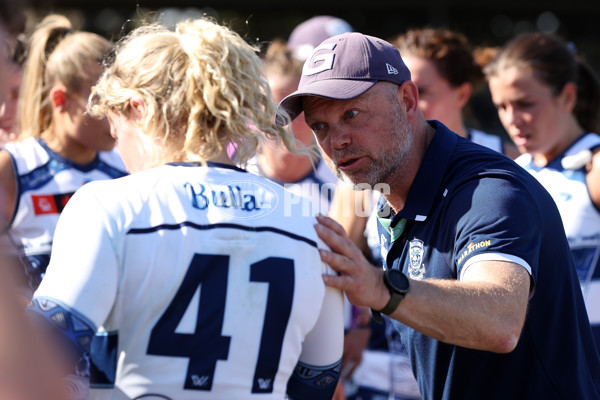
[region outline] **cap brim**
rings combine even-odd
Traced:
[[[297,117],[303,112],[302,97],[307,96],[313,96],[326,98],[336,100],[349,100],[361,95],[371,88],[377,81],[375,80],[368,80],[328,79],[305,84],[302,89],[294,92],[284,98],[278,105],[278,112],[276,116],[276,123],[280,125],[286,125]],[[289,115],[290,119],[286,120],[280,112],[281,110],[285,111]]]

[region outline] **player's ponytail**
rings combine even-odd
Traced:
[[[93,115],[101,115],[110,110],[125,114],[129,113],[129,101],[134,95],[142,98],[147,110],[146,119],[141,122],[144,133],[159,142],[162,146],[161,153],[152,163],[180,161],[204,161],[220,153],[229,144],[237,145],[237,157],[242,165],[253,155],[259,142],[265,137],[283,141],[290,150],[298,152],[293,135],[274,123],[275,105],[256,49],[236,33],[207,19],[181,21],[173,31],[157,24],[136,29],[118,44],[115,58],[94,88],[89,110]]]
[[[58,83],[62,84],[70,91],[77,92],[94,82],[90,82],[95,73],[94,66],[98,68],[105,54],[112,48],[109,41],[96,34],[74,30],[72,25],[67,18],[61,15],[52,14],[46,17],[37,25],[26,46],[25,60],[18,111],[18,127],[21,137],[38,136],[51,125],[52,117],[52,108],[49,93],[53,86]]]
[[[600,128],[599,124],[600,116],[600,84],[598,78],[588,63],[581,57],[577,55],[576,60],[578,65],[577,98],[577,102],[574,111],[573,111],[580,125],[588,132],[597,132]]]

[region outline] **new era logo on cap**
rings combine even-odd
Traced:
[[[389,43],[381,39],[355,32],[349,32],[326,39],[316,48],[305,62],[298,90],[283,99],[278,108],[287,111],[292,121],[302,112],[301,96],[316,96],[339,100],[348,100],[359,96],[368,90],[378,81],[385,81],[401,84],[411,78],[409,70],[405,65],[397,49]],[[276,123],[285,124],[284,120],[279,116]]]

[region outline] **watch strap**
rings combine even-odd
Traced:
[[[384,276],[384,282],[388,288],[390,293],[390,298],[387,304],[380,310],[375,310],[371,309],[372,315],[376,322],[383,323],[383,319],[381,316],[382,313],[388,315],[394,312],[397,308],[399,304],[403,299],[405,295],[394,290],[387,281],[385,274]]]

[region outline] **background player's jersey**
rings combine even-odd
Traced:
[[[126,175],[125,167],[117,151],[99,152],[95,160],[86,165],[78,165],[56,154],[40,139],[29,138],[22,141],[9,143],[5,146],[5,150],[10,154],[17,184],[17,199],[12,218],[8,225],[0,228],[7,232],[7,237],[21,255],[26,266],[32,288],[36,288],[46,269],[51,250],[53,234],[60,214],[67,202],[76,190],[88,182],[116,178]]]
[[[329,210],[338,179],[328,167],[322,159],[318,160],[314,169],[310,171],[307,175],[295,182],[286,182],[280,181],[267,177],[261,168],[256,157],[250,159],[246,168],[250,172],[267,178],[285,187],[292,195],[291,202],[297,202],[302,204],[304,212],[313,215],[320,213],[327,215]]]
[[[341,359],[343,340],[342,293],[325,287],[321,274],[331,271],[320,259],[317,246],[322,246],[313,227],[314,218],[300,216],[300,205],[287,205],[282,187],[233,167],[198,167],[192,164],[163,166],[109,182],[94,182],[78,191],[64,211],[57,228],[52,256],[47,275],[35,295],[37,299],[49,298],[89,320],[94,326],[118,333],[118,360],[115,389],[94,389],[92,398],[109,397],[120,391],[130,398],[151,394],[162,399],[284,399],[287,381],[299,360],[311,366],[330,366]]]
[[[558,206],[583,292],[589,319],[593,329],[597,347],[600,348],[600,213],[591,200],[586,182],[586,176],[585,165],[579,165],[574,168],[564,168],[562,161],[567,157],[576,156],[582,152],[587,151],[600,146],[600,136],[593,133],[588,133],[576,142],[562,155],[553,160],[544,167],[536,166],[530,154],[525,154],[514,160],[532,174],[550,193]]]

